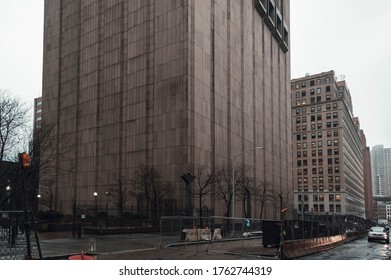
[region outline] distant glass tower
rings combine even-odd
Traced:
[[[382,145],[377,145],[372,148],[371,153],[372,173],[372,177],[373,191],[374,195],[383,196],[391,196],[391,148],[386,148]]]

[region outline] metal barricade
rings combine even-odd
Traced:
[[[0,211],[0,260],[11,260],[34,259],[42,259],[42,257],[37,234],[35,227],[34,220],[30,212],[27,213],[27,222],[26,219],[26,213],[23,211]]]

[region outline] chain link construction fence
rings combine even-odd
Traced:
[[[34,223],[33,218],[30,212],[27,213],[27,224],[26,222],[25,211],[0,211],[0,260],[11,260],[34,259],[41,259],[42,257],[37,234],[35,228],[30,228]]]
[[[279,244],[282,233],[285,240],[295,240],[338,235],[353,231],[362,231],[369,227],[365,220],[346,216],[342,216],[324,215],[325,216],[306,217],[306,219],[285,219],[281,230],[282,221],[278,220],[247,218],[235,218],[216,216],[207,217],[169,216],[161,217],[160,226],[161,245],[166,246],[172,244],[183,244],[187,242],[241,239],[245,239],[259,237],[262,241],[263,247],[276,246],[280,245]]]

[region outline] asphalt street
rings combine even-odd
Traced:
[[[40,244],[43,259],[66,259],[72,255],[76,255],[81,253],[91,255],[97,260],[119,260],[136,259],[140,260],[149,259],[165,259],[169,260],[182,259],[277,259],[277,248],[263,248],[261,238],[252,238],[229,240],[217,241],[187,242],[189,243],[178,242],[176,238],[171,236],[161,236],[158,234],[125,234],[96,236],[90,235],[86,235],[79,238],[73,238],[71,233],[44,234],[39,234]]]

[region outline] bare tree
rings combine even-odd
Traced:
[[[55,193],[56,177],[66,174],[66,170],[61,170],[55,165],[58,155],[60,160],[62,155],[69,151],[69,147],[66,141],[66,137],[64,137],[59,141],[57,141],[54,131],[54,126],[42,123],[40,127],[25,133],[24,144],[19,146],[30,155],[31,161],[31,165],[28,171],[24,173],[25,177],[25,185],[24,190],[28,203],[28,207],[35,211],[38,207],[38,203],[45,206],[50,210],[54,210],[55,200]],[[15,202],[21,200],[20,198],[23,194],[23,190],[19,184],[16,184],[12,190],[12,194],[15,209],[16,208],[22,207]],[[21,176],[20,171],[15,174],[15,178],[12,180],[19,180]],[[38,193],[40,197],[38,202],[37,197]]]
[[[258,187],[260,191],[257,195],[260,201],[260,219],[262,219],[264,215],[264,212],[266,204],[268,201],[270,203],[272,200],[272,186],[270,183],[266,182],[260,182],[258,185]]]
[[[225,214],[228,218],[232,205],[233,200],[235,196],[235,202],[238,197],[243,199],[243,194],[247,187],[249,187],[248,183],[251,182],[247,175],[249,169],[242,165],[235,168],[234,172],[235,174],[234,178],[236,178],[232,186],[232,172],[230,168],[223,166],[217,169],[215,177],[215,197],[224,201],[226,212]],[[227,228],[229,223],[227,219]]]
[[[158,223],[160,216],[160,209],[162,205],[163,200],[167,195],[171,194],[173,190],[172,186],[168,183],[162,183],[162,176],[159,170],[152,166],[148,166],[140,163],[136,169],[135,169],[133,178],[131,181],[132,185],[143,195],[148,205],[152,211],[152,220],[155,224]]]
[[[241,179],[240,183],[238,187],[239,197],[240,198],[242,202],[242,206],[243,216],[245,217],[249,217],[249,212],[250,208],[248,204],[250,203],[251,199],[255,192],[254,179],[255,178],[249,175],[252,168],[243,166],[240,173],[241,175]]]
[[[39,190],[39,198],[38,203],[48,208],[49,212],[50,211],[56,210],[54,209],[55,203],[55,199],[54,180],[50,183],[50,180],[45,180],[45,182]]]
[[[206,196],[211,193],[211,186],[214,180],[214,172],[209,172],[206,166],[199,164],[198,164],[195,171],[196,178],[195,181],[195,189],[193,193],[193,195],[198,201],[199,213],[200,227],[202,227],[203,207],[203,206],[205,202],[205,196]]]
[[[39,203],[45,206],[50,210],[55,210],[56,190],[55,191],[56,180],[60,177],[70,173],[71,171],[62,168],[57,164],[65,155],[71,151],[72,147],[65,136],[58,140],[57,137],[54,124],[49,124],[42,122],[39,127],[36,127],[31,133],[29,137],[28,149],[31,160],[31,168],[28,175],[29,186],[33,195],[36,196],[38,191],[40,196]]]
[[[0,161],[5,160],[12,160],[16,161],[16,154],[23,148],[27,151],[31,158],[31,168],[26,174],[26,186],[25,190],[27,199],[34,208],[36,208],[38,183],[40,181],[41,188],[40,193],[41,197],[40,202],[52,211],[54,207],[55,193],[54,188],[56,178],[60,177],[58,167],[55,163],[58,157],[67,152],[64,148],[67,144],[65,138],[57,139],[54,130],[54,125],[47,125],[43,123],[39,128],[31,129],[31,123],[28,115],[31,109],[17,97],[13,97],[9,91],[0,89]],[[21,195],[22,189],[13,190],[13,195],[17,196]]]
[[[233,196],[233,192],[232,188],[231,183],[230,169],[226,166],[222,166],[216,170],[215,183],[215,197],[218,199],[223,201],[226,208],[225,216],[229,218],[229,214],[231,207]],[[227,227],[229,223],[227,219]]]
[[[6,162],[2,161],[4,162],[0,162],[0,210],[5,208],[10,209],[11,207],[11,196],[17,189],[17,185],[19,185],[18,179],[19,175],[19,164],[12,162]],[[12,200],[12,205],[15,205],[15,200]]]
[[[109,195],[114,199],[114,203],[116,206],[118,210],[118,215],[120,219],[120,224],[122,227],[123,223],[123,219],[124,207],[126,203],[130,200],[135,197],[135,192],[133,192],[130,188],[130,181],[125,179],[125,177],[120,175],[119,173],[115,173],[113,176],[114,182],[114,186],[109,189]]]
[[[26,133],[28,126],[28,113],[30,112],[30,108],[17,97],[13,97],[9,91],[0,88],[0,161],[13,159],[15,156],[15,150],[22,142]]]

